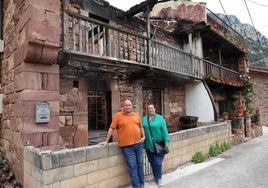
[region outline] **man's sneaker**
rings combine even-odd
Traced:
[[[159,179],[157,179],[157,183],[159,187],[163,186],[163,182],[161,178]]]

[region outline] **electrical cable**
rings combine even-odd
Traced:
[[[266,7],[268,8],[268,5],[263,4],[250,0],[246,0],[248,1],[255,4]]]
[[[254,24],[253,20],[248,7],[246,1],[247,0],[244,0],[244,2],[246,6],[249,16],[251,20],[251,22],[255,32],[259,45],[261,45],[261,43],[259,37],[259,36],[255,27]],[[263,60],[265,58],[263,57],[259,60]],[[254,3],[256,3],[255,1]]]
[[[261,44],[260,39],[254,24],[251,14],[247,5],[246,0],[244,0],[245,6],[246,4],[247,11],[251,20],[252,26],[256,35],[257,41],[259,44],[260,46]],[[232,26],[231,21],[230,23],[229,17],[228,17],[221,1],[222,0],[219,0],[219,2],[222,8],[226,18],[230,25],[231,26]],[[249,1],[256,4],[266,7],[268,7],[268,5],[261,4],[251,0],[247,0]],[[264,58],[263,56],[262,59]]]
[[[224,15],[228,21],[230,25],[232,25],[230,21],[228,16],[227,15],[222,3],[221,0],[219,0],[219,2],[223,10],[225,15]]]
[[[260,45],[261,45],[261,43],[256,29],[251,15],[249,9],[247,5],[246,0],[244,0],[244,2],[246,6],[249,16],[251,20],[252,25],[254,29],[257,39]]]

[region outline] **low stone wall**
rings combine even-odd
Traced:
[[[252,127],[251,132],[251,137],[252,139],[263,135],[263,130],[261,125],[257,126]]]
[[[201,151],[208,154],[209,147],[217,142],[221,143],[225,141],[230,143],[231,141],[230,125],[225,122],[220,122],[222,123],[217,124],[200,127],[197,128],[184,130],[179,132],[170,134],[171,137],[170,152],[165,158],[163,165],[163,171],[166,172],[169,170],[174,169],[180,165],[187,162],[191,161],[192,157],[197,151]]]
[[[46,151],[30,146],[26,146],[24,150],[24,187],[30,188],[43,187],[72,188],[92,187],[105,188],[109,187],[114,188],[119,187],[123,187],[130,184],[130,181],[125,163],[124,158],[116,143],[111,143],[106,147],[104,148],[98,145],[57,151]],[[185,130],[175,133],[170,134],[171,137],[170,152],[165,158],[163,165],[163,172],[174,169],[180,165],[191,160],[196,151],[201,151],[208,153],[210,145],[214,144],[217,142],[229,141],[230,137],[230,125],[225,122],[220,122],[222,123],[191,129]]]

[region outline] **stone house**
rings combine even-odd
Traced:
[[[254,90],[256,94],[257,95],[253,98],[252,103],[253,108],[258,109],[260,112],[260,118],[263,126],[268,126],[268,107],[267,103],[268,99],[267,100],[268,94],[267,96],[268,90],[268,70],[266,69],[253,67],[249,67],[249,75],[255,83]]]
[[[2,37],[4,44],[1,61],[1,90],[3,99],[2,108],[0,146],[1,151],[11,163],[19,182],[25,182],[24,168],[28,168],[22,156],[28,155],[24,148],[29,145],[42,150],[57,151],[63,149],[79,148],[94,145],[105,136],[113,115],[121,109],[121,102],[126,98],[131,99],[137,112],[142,116],[146,113],[146,106],[150,103],[154,103],[158,112],[164,116],[167,122],[169,131],[174,132],[219,121],[223,112],[228,110],[229,104],[237,101],[237,97],[243,90],[244,82],[243,75],[247,75],[247,65],[246,56],[247,46],[240,35],[226,26],[212,14],[207,14],[205,3],[173,1],[158,4],[157,1],[147,0],[125,12],[109,5],[106,1],[98,0],[32,0],[12,1],[2,0]],[[184,117],[189,123],[181,121]],[[112,139],[116,140],[116,134]]]

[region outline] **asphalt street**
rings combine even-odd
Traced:
[[[244,143],[235,146],[214,158],[211,158],[204,162],[197,164],[190,163],[180,166],[174,171],[169,173],[163,174],[163,180],[164,184],[163,188],[268,188],[268,127],[263,127],[263,135],[259,137],[250,140]],[[145,188],[152,188],[159,187],[155,184],[150,184],[146,181]]]

